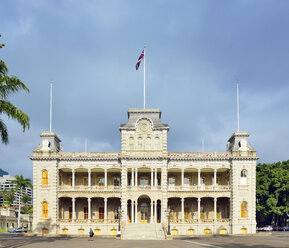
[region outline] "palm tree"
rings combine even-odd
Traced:
[[[22,202],[24,203],[24,207],[22,209],[22,213],[27,214],[28,214],[31,206],[27,206],[27,204],[32,198],[26,194],[25,193],[22,197]]]
[[[29,179],[25,179],[22,174],[21,176],[16,175],[15,178],[15,180],[13,180],[9,183],[16,186],[16,190],[18,190],[19,194],[19,199],[18,216],[18,227],[20,227],[20,208],[21,198],[22,190],[27,187],[31,187],[32,188],[31,180]]]
[[[14,76],[8,76],[8,69],[4,61],[0,60],[0,132],[2,143],[7,144],[9,143],[7,127],[3,121],[2,122],[1,115],[4,114],[10,118],[14,119],[18,121],[22,127],[24,132],[26,128],[29,129],[29,116],[13,105],[8,99],[11,94],[23,90],[29,93],[29,89],[26,86],[21,80]]]

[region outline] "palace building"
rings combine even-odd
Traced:
[[[256,163],[258,159],[255,149],[249,144],[247,132],[234,132],[228,141],[227,148],[225,152],[167,152],[167,136],[170,126],[161,122],[161,111],[157,109],[129,109],[128,114],[128,122],[119,126],[121,134],[121,152],[63,152],[60,138],[53,132],[41,132],[41,142],[35,150],[30,158],[33,162],[34,209],[33,218],[33,229],[35,233],[52,234],[82,234],[87,235],[91,227],[96,235],[116,235],[120,221],[121,232],[122,238],[132,238],[142,234],[147,226],[151,232],[156,232],[156,238],[161,239],[167,236],[169,226],[171,235],[235,234],[256,233]]]

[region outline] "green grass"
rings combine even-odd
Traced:
[[[9,232],[4,229],[0,229],[0,233],[6,233]]]

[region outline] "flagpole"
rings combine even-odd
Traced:
[[[51,79],[50,88],[50,129],[49,129],[51,133],[52,129],[52,81]]]
[[[146,76],[145,71],[146,65],[145,67],[146,62],[145,64],[146,59],[145,54],[146,56],[146,50],[145,52],[146,46],[144,43],[144,108],[145,110],[146,101],[145,103],[146,93]]]
[[[237,82],[237,130],[239,133],[239,88],[238,79]]]

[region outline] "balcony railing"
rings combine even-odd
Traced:
[[[127,189],[130,190],[160,190],[161,188],[160,184],[159,186],[143,185],[139,185],[137,186],[127,186]]]
[[[118,224],[119,220],[117,219],[73,219],[59,219],[59,223],[67,223],[65,224],[74,223],[91,224]]]
[[[231,219],[225,218],[222,219],[170,219],[170,223],[173,224],[205,224],[212,224],[225,223],[229,223]]]
[[[211,190],[218,191],[226,191],[230,190],[230,186],[228,185],[219,185],[215,186],[211,185],[207,185],[195,186],[197,185],[192,186],[186,185],[182,186],[178,185],[169,185],[168,187],[168,191],[194,191],[198,190],[203,191],[213,191]]]
[[[79,191],[83,190],[100,191],[120,191],[120,186],[108,185],[107,187],[95,185],[93,186],[88,186],[82,185],[71,187],[73,186],[66,185],[62,185],[64,186],[59,186],[59,188],[57,189],[64,191],[72,191],[70,190]]]

